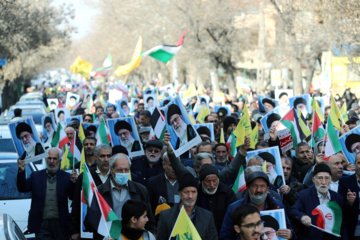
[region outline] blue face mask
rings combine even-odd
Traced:
[[[120,185],[121,186],[125,185],[128,182],[129,178],[129,173],[116,173],[116,175],[115,179],[116,183]]]

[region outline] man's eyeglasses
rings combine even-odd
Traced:
[[[147,148],[146,150],[150,152],[158,153],[161,151],[155,148]]]
[[[256,223],[251,223],[243,225],[241,225],[241,227],[245,227],[248,228],[249,231],[253,231],[257,228],[261,228],[260,229],[264,226],[263,225],[264,222],[260,220],[261,221],[259,221]]]

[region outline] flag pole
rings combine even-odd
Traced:
[[[327,233],[333,235],[337,237],[341,237],[341,235],[336,234],[327,230],[320,228],[312,224],[309,226],[311,226],[317,229]]]
[[[314,119],[315,113],[317,111],[313,110],[313,116],[312,123],[311,138],[310,148],[312,148],[313,138],[314,123]]]

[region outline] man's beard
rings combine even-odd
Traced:
[[[159,160],[161,156],[160,153],[157,157],[155,154],[150,153],[146,153],[146,156],[148,160],[150,163],[155,163],[159,161],[157,160]]]
[[[184,206],[189,207],[191,207],[195,205],[196,204],[196,200],[195,200],[191,203],[186,202],[185,198],[182,202]]]
[[[277,174],[275,170],[273,168],[268,174],[269,181],[272,183],[274,183],[275,180],[278,175]]]
[[[23,143],[24,148],[27,153],[30,153],[31,152],[34,147],[35,149],[36,143],[36,142],[32,137],[28,140],[30,141],[26,144]]]
[[[51,163],[48,163],[47,167],[47,171],[50,173],[56,173],[59,168],[59,164],[60,166],[59,162],[58,164]]]
[[[318,192],[322,194],[324,194],[328,192],[329,187],[325,185],[317,185],[315,182],[315,187]],[[322,187],[326,187],[327,188],[322,188]]]
[[[48,130],[47,133],[48,137],[50,137],[51,138],[54,132],[53,128],[50,128],[49,132]]]
[[[128,139],[124,140],[121,140],[120,138],[121,144],[122,145],[126,148],[127,148],[127,149],[131,147],[134,141],[134,138],[133,137],[129,135]]]
[[[175,130],[176,135],[181,139],[185,136],[186,133],[187,135],[187,127],[186,123],[182,120],[180,120],[180,123],[178,129]]]
[[[210,195],[214,195],[216,192],[218,188],[218,184],[216,187],[212,188],[213,187],[208,187],[204,186],[203,182],[202,184],[202,189],[206,194]],[[214,191],[209,191],[212,190]]]

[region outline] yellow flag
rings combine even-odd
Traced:
[[[204,93],[203,85],[201,83],[199,86],[198,84],[197,92],[199,95],[203,95]]]
[[[236,146],[237,147],[243,144],[244,144],[244,137],[250,134],[251,134],[252,130],[251,126],[251,122],[246,104],[245,104],[243,108],[242,116],[237,126],[234,131],[234,135],[237,137]]]
[[[347,104],[345,101],[344,103],[341,110],[341,115],[343,119],[344,122],[347,122],[349,120],[347,112]]]
[[[304,119],[302,117],[302,113],[300,109],[301,108],[296,109],[298,110],[298,114],[300,127],[305,136],[307,137],[311,135],[311,131],[310,130],[304,121]]]
[[[201,238],[194,225],[188,216],[184,208],[184,206],[182,206],[178,217],[171,234],[171,237],[178,237],[175,239],[184,239],[201,240]]]
[[[63,157],[61,163],[60,169],[67,170],[71,169],[71,167],[70,160],[68,158],[69,150],[67,146],[68,145],[65,145],[65,149]]]
[[[321,122],[324,122],[325,119],[317,102],[315,98],[313,99],[312,110],[315,110]],[[312,116],[311,120],[311,122],[313,118]]]
[[[339,121],[341,118],[341,116],[337,106],[333,97],[331,97],[331,105],[330,112],[329,114],[332,122],[335,128],[339,130],[340,131],[341,129]]]
[[[184,100],[198,95],[197,94],[196,88],[194,84],[192,84],[187,91],[185,91],[182,97]]]
[[[130,73],[132,70],[138,67],[139,67],[141,61],[142,41],[142,37],[140,36],[139,38],[135,49],[131,60],[130,62],[124,65],[119,66],[115,71],[115,73],[118,77],[119,76]]]
[[[264,166],[262,166],[265,173],[267,173],[267,167],[265,159],[263,165]]]
[[[258,130],[258,126],[257,123],[254,129],[253,128],[251,134],[249,135],[251,142],[250,148],[255,149],[255,146],[258,142],[258,136],[259,132]]]
[[[92,69],[92,65],[88,62],[87,61],[83,61],[80,56],[78,56],[74,63],[70,66],[70,71],[74,73],[78,73],[85,77],[87,80],[89,75],[89,74]]]
[[[188,113],[188,115],[190,119],[191,124],[196,124],[196,122],[192,114],[190,113]]]
[[[224,143],[225,145],[225,140],[224,135],[223,128],[221,128],[220,139],[220,143]]]
[[[83,144],[85,137],[85,135],[82,123],[80,121],[79,132],[79,138],[82,144]]]
[[[207,105],[206,108],[204,107],[203,106],[199,113],[196,119],[198,121],[201,123],[205,123],[204,119],[206,119],[204,118],[210,114],[209,108]]]
[[[224,101],[225,95],[225,94],[220,91],[215,90],[213,93],[213,101],[214,103],[218,102],[222,102],[224,105],[225,99]]]
[[[85,165],[85,157],[84,148],[82,148],[81,155],[81,160],[80,164],[79,175],[84,171]]]

